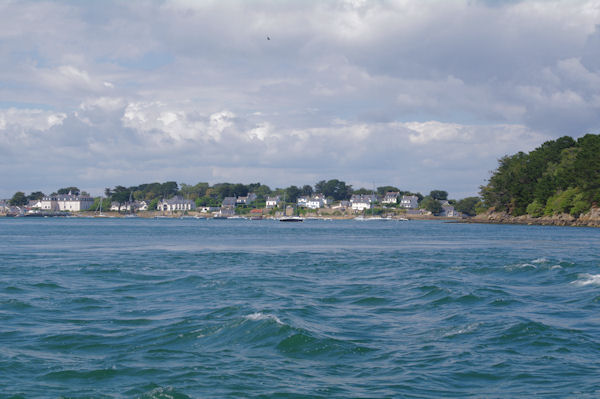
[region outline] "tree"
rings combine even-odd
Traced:
[[[33,192],[28,196],[27,197],[28,200],[34,200],[38,201],[42,199],[45,195],[44,193],[40,191],[35,191],[37,192]]]
[[[266,200],[266,197],[270,195],[272,191],[271,190],[269,186],[261,184],[258,188],[253,188],[253,192],[257,195],[257,199],[262,200]]]
[[[362,195],[368,195],[372,194],[372,190],[367,189],[363,187],[360,188],[355,190],[353,190],[353,194]]]
[[[202,196],[204,197],[197,198],[195,201],[197,207],[215,207],[219,206],[219,202],[217,199],[207,196]]]
[[[313,189],[311,185],[304,185],[301,190],[301,195],[304,196],[309,196],[309,197],[313,195]]]
[[[212,192],[218,199],[222,200],[226,197],[230,197],[234,196],[234,194],[233,185],[229,183],[217,183],[219,184],[215,184],[212,188]]]
[[[126,187],[118,186],[113,193],[111,199],[119,204],[119,211],[121,206],[121,205],[127,203],[132,195],[130,190],[125,188]]]
[[[457,211],[470,216],[473,216],[477,214],[477,208],[481,205],[481,201],[479,197],[467,197],[456,202],[455,206],[454,206]]]
[[[386,194],[388,192],[401,192],[401,190],[396,187],[392,186],[383,186],[381,187],[377,187],[377,194],[381,195],[382,196]]]
[[[520,152],[511,156],[506,156],[500,159],[498,168],[492,173],[487,185],[481,187],[480,193],[486,207],[493,207],[497,211],[506,211],[516,216],[528,213],[528,208],[539,214],[539,206],[546,204],[545,212],[555,212],[553,201],[557,199],[557,193],[562,193],[576,186],[581,189],[583,201],[590,201],[594,196],[594,179],[600,195],[600,158],[598,154],[600,150],[600,136],[594,135],[587,135],[576,141],[570,137],[565,136],[555,140],[545,142],[539,147],[527,154]]]
[[[176,182],[172,181],[164,182],[161,186],[161,193],[165,198],[169,198],[174,196],[177,195],[178,191],[178,186]]]
[[[72,186],[70,187],[62,188],[57,191],[58,194],[61,195],[72,193],[70,194],[74,195],[78,195],[80,194],[80,190],[76,187]]]
[[[325,181],[323,180],[315,184],[315,191],[322,194],[326,197],[331,197],[335,200],[344,200],[349,199],[352,194],[352,186],[348,185],[344,182],[336,179],[331,179],[333,180]]]
[[[157,209],[158,201],[159,203],[159,198],[155,198],[151,200],[148,205],[148,210],[155,210]]]
[[[10,205],[15,206],[22,206],[27,204],[28,202],[26,195],[22,191],[21,193],[20,191],[15,193],[9,202]]]
[[[294,185],[291,186],[285,189],[286,199],[287,202],[296,202],[298,197],[301,195],[301,189]]]
[[[423,199],[424,200],[420,203],[421,207],[429,211],[434,214],[438,214],[442,212],[443,209],[441,203],[437,200],[431,197],[432,196],[428,196]]]
[[[239,183],[237,184],[236,184],[232,187],[233,195],[234,196],[238,197],[239,196],[247,196],[247,195],[249,191],[248,187],[246,185]]]
[[[446,191],[440,190],[432,190],[429,195],[432,198],[439,201],[442,200],[447,200],[448,198],[448,194]]]

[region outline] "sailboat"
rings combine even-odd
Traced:
[[[129,213],[124,216],[127,218],[135,218],[139,217],[134,213],[134,205],[132,199],[132,193],[130,190],[129,202],[128,200],[129,209]]]
[[[374,214],[375,194],[375,189],[373,188],[371,196],[371,209],[372,209],[370,217],[364,218],[361,220],[370,221],[384,221],[393,220],[389,217],[384,218],[380,216],[375,216]]]
[[[100,197],[99,205],[96,210],[97,213],[93,216],[95,217],[100,218],[105,218],[109,217],[109,216],[102,213],[102,210],[103,196]]]
[[[284,216],[279,218],[279,221],[282,222],[303,222],[304,220],[305,219],[297,215],[290,216],[286,216],[285,213],[286,210],[285,205],[285,190],[284,192]]]

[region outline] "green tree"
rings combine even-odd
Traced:
[[[44,193],[40,191],[35,191],[37,192],[33,192],[28,196],[27,197],[28,200],[33,200],[38,201],[42,199],[45,195]]]
[[[430,196],[426,196],[421,202],[420,206],[434,214],[438,214],[442,212],[443,208],[442,207],[441,202],[435,199]]]
[[[536,218],[542,216],[544,213],[544,205],[539,202],[535,199],[532,203],[527,206],[526,210],[528,215],[529,215]]]
[[[11,199],[10,198],[9,204],[13,206],[22,206],[27,204],[28,200],[24,192],[19,192],[15,193]]]
[[[349,199],[353,192],[351,185],[347,185],[345,182],[335,179],[327,181],[323,180],[315,184],[315,192],[323,194],[326,197],[331,197],[335,200],[345,200]]]
[[[575,178],[578,186],[582,188],[586,192],[590,193],[592,196],[600,190],[600,135],[586,134],[577,141],[577,145],[580,149],[575,158],[574,165],[576,173]]]
[[[312,186],[310,185],[304,185],[301,190],[301,195],[304,196],[312,196],[314,191]]]
[[[165,199],[166,198],[170,198],[178,194],[178,184],[173,181],[169,181],[164,183],[161,186],[161,192]]]
[[[157,209],[158,201],[159,203],[159,198],[155,198],[151,200],[148,205],[148,210],[155,210]]]
[[[354,190],[353,189],[353,194],[360,195],[368,195],[372,194],[372,190],[361,187],[361,188]]]
[[[442,200],[447,200],[448,198],[448,194],[446,191],[440,190],[432,190],[429,195],[429,196],[435,200],[441,201]]]
[[[481,204],[481,199],[478,197],[467,197],[456,202],[454,206],[457,211],[470,216],[473,216],[477,214],[477,209]]]
[[[382,196],[386,194],[388,192],[401,192],[401,190],[396,187],[392,186],[384,186],[380,187],[377,187],[377,194]]]
[[[219,200],[215,198],[207,196],[203,196],[195,200],[196,206],[199,207],[218,207],[220,204]]]
[[[234,185],[233,185],[232,189],[233,195],[231,195],[237,197],[242,196],[247,196],[247,195],[249,191],[248,187],[246,185],[239,183]]]
[[[301,194],[301,189],[294,185],[291,186],[285,189],[286,199],[287,203],[288,202],[296,203],[297,199]]]
[[[57,194],[62,195],[68,194],[69,192],[73,195],[78,195],[80,194],[80,190],[76,187],[72,186],[70,187],[62,188],[57,191]]]
[[[260,200],[266,200],[267,196],[271,195],[272,190],[271,190],[269,186],[265,185],[261,185],[253,189],[253,192],[257,195],[257,199]]]

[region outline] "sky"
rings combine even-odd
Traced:
[[[337,178],[357,188],[388,185],[424,193],[441,188],[457,199],[477,194],[503,155],[532,150],[544,142],[565,135],[576,137],[600,131],[600,1],[438,1],[428,0],[228,1],[54,1],[0,0],[0,198],[10,198],[16,191],[49,193],[71,185],[98,195],[107,187],[173,180],[179,183],[260,182],[275,188]]]

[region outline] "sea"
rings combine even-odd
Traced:
[[[278,221],[171,219],[0,218],[0,398],[516,398],[600,398],[600,229],[565,227],[468,224],[433,221],[341,221],[308,220],[302,223],[282,223]]]

